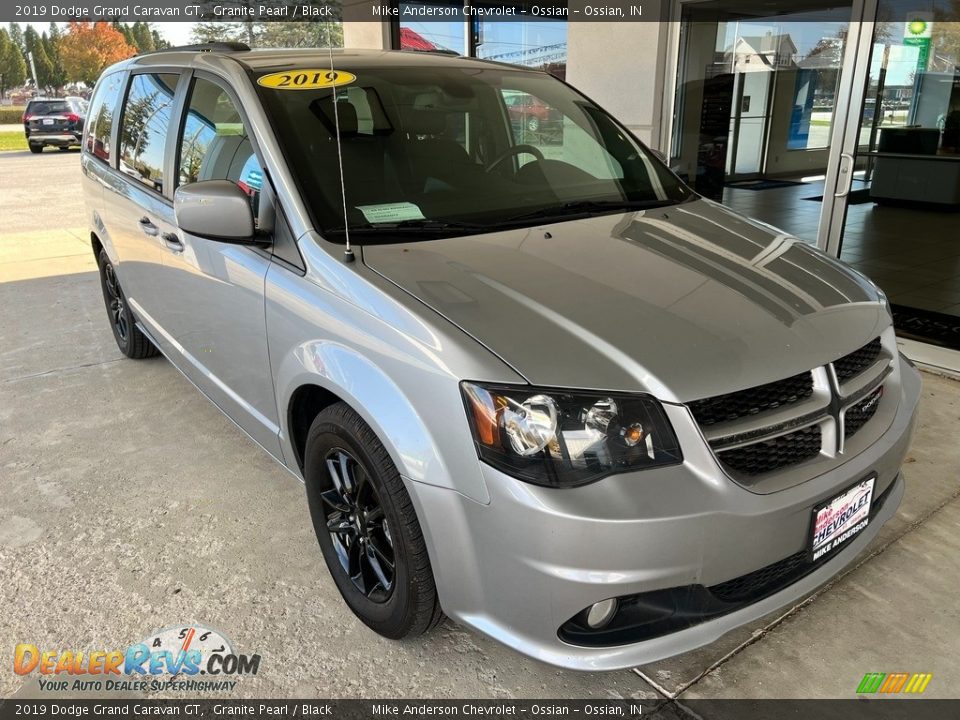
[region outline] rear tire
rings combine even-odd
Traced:
[[[29,148],[31,153],[38,154],[42,152],[44,146],[32,143],[29,143]]]
[[[135,319],[123,293],[113,267],[105,250],[101,249],[98,259],[103,296],[112,331],[119,349],[126,356],[133,359],[141,359],[158,355],[158,350],[136,326]]]
[[[379,634],[392,640],[420,635],[436,626],[442,617],[433,575],[420,525],[400,475],[383,445],[362,418],[345,403],[337,403],[319,413],[312,424],[306,441],[305,460],[306,491],[315,533],[328,568],[347,605],[362,622]]]

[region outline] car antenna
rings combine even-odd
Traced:
[[[332,88],[333,98],[334,122],[336,137],[337,152],[344,220],[345,243],[344,262],[349,264],[355,260],[350,239],[345,187],[338,108],[337,93],[337,73],[334,66],[332,47],[328,39],[328,51],[330,67],[330,73],[329,78],[333,84]]]

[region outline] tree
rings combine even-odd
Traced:
[[[41,38],[47,56],[51,63],[51,86],[57,88],[63,87],[67,82],[67,78],[60,54],[60,43],[62,36],[59,28],[56,23],[51,22],[49,32],[50,34],[44,33]]]
[[[195,24],[192,35],[192,40],[199,43],[210,42],[241,41],[252,47],[341,47],[343,43],[342,27],[339,21],[341,4],[340,0],[298,0],[297,4],[287,0],[217,0],[217,3],[201,2],[200,17],[206,21]],[[283,22],[245,20],[240,22],[218,21],[212,6],[217,5],[221,12],[230,8],[240,8],[247,9],[254,5],[283,6],[291,7],[294,3],[298,6],[298,13],[303,6],[333,7],[333,16],[315,21]]]
[[[53,68],[43,44],[42,39],[33,26],[28,25],[24,33],[24,43],[28,59],[32,55],[33,61],[32,68],[36,73],[35,81],[37,89],[53,87]]]
[[[127,43],[123,35],[106,22],[69,22],[67,34],[60,40],[60,52],[68,80],[80,81],[92,86],[104,69],[108,66],[136,54],[136,48]]]
[[[11,38],[7,30],[0,28],[0,71],[3,75],[3,83],[5,88],[14,88],[23,85],[26,80],[26,64],[21,50]]]
[[[340,23],[316,21],[300,22],[275,22],[263,23],[264,27],[258,39],[258,47],[289,47],[293,48],[308,47],[342,47],[343,43],[342,25]]]
[[[156,30],[152,30],[151,34],[153,41],[154,47],[156,50],[160,50],[165,49],[171,47],[171,43],[162,37],[162,35]]]
[[[138,21],[133,24],[132,31],[135,46],[141,53],[146,52],[151,52],[156,49],[154,46],[152,34],[148,23]]]
[[[127,24],[119,24],[119,28],[118,28],[123,35],[128,44],[133,47],[138,47],[134,35],[133,31],[131,26]]]
[[[21,54],[25,51],[23,32],[19,24],[12,21],[9,25],[9,40],[20,50]]]
[[[240,36],[240,30],[237,23],[218,21],[212,21],[208,22],[199,22],[194,24],[191,35],[192,42],[197,43],[224,42],[237,41]]]

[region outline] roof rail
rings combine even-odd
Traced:
[[[177,46],[170,47],[145,53],[140,53],[141,56],[172,52],[233,52],[248,51],[251,49],[246,43],[229,41],[230,42],[214,42]]]

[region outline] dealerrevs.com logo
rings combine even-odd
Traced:
[[[13,669],[17,675],[39,674],[40,689],[44,691],[138,691],[167,689],[193,691],[231,691],[236,685],[238,676],[258,674],[261,658],[259,654],[246,655],[234,652],[232,643],[218,631],[199,625],[184,624],[154,632],[142,641],[121,649],[101,649],[89,651],[41,648],[35,644],[21,643],[15,646]]]

